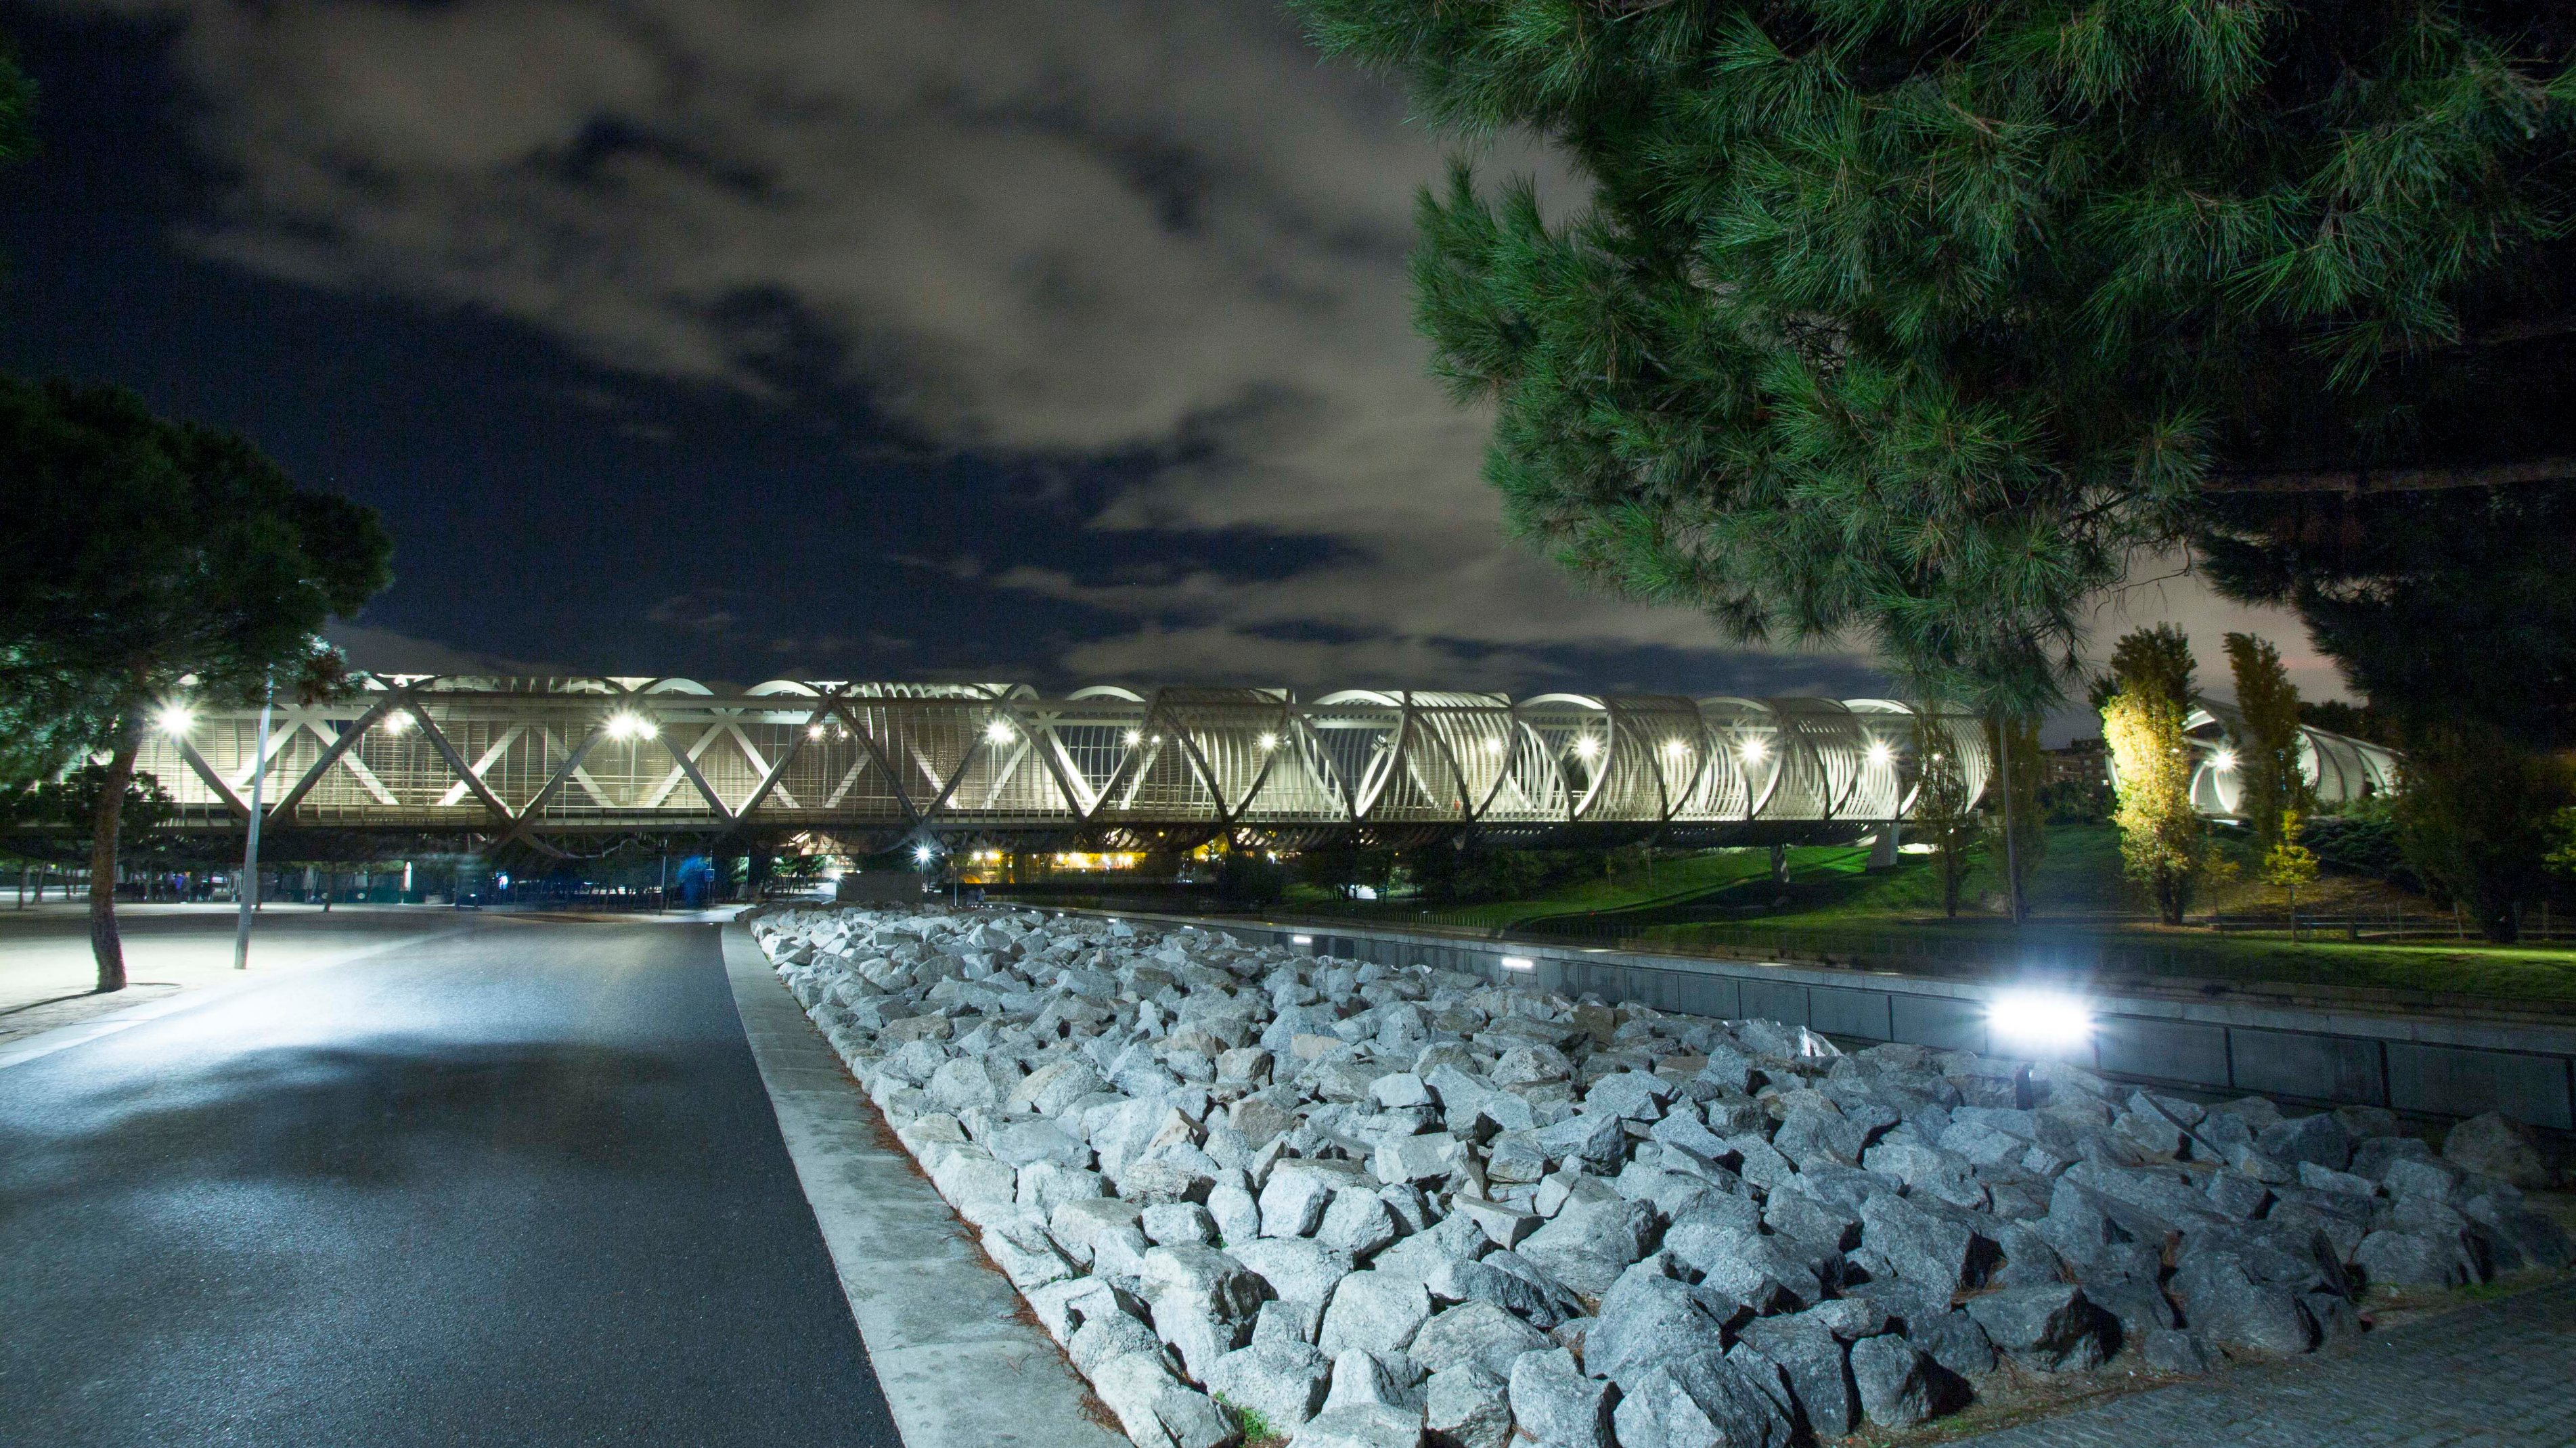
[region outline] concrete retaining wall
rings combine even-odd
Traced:
[[[2558,1131],[2576,1129],[2576,1027],[2330,1011],[2243,1003],[2092,994],[2094,1033],[2083,1047],[2056,1054],[2110,1076],[2219,1094],[2254,1094],[2326,1104],[2359,1103],[2451,1118],[2493,1111]],[[1988,1036],[1989,1002],[2009,986],[1912,978],[1897,974],[1460,939],[1379,929],[1322,929],[1217,920],[1150,919],[1230,932],[1238,938],[1389,965],[1418,963],[1571,995],[1590,993],[1676,1012],[1723,1018],[1767,1017],[1843,1038],[2013,1054]]]

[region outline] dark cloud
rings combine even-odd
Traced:
[[[298,287],[468,311],[547,337],[611,377],[737,393],[793,416],[856,397],[884,426],[847,444],[856,480],[876,456],[996,458],[1069,521],[1025,538],[913,543],[894,565],[919,585],[1032,609],[1061,673],[1503,685],[1697,679],[1876,687],[1849,657],[1750,657],[1718,648],[1702,618],[1586,596],[1502,536],[1496,500],[1475,476],[1487,420],[1443,399],[1410,326],[1404,264],[1413,189],[1438,175],[1442,146],[1403,119],[1402,99],[1372,79],[1317,61],[1273,0],[815,0],[758,6],[699,0],[461,0],[410,6],[339,0],[63,0],[63,9],[170,24],[198,151],[225,177],[220,206],[188,232],[197,255]],[[763,599],[695,584],[640,593],[630,613],[665,631],[785,660],[906,662],[915,636],[785,623]],[[607,411],[626,440],[684,446],[681,428],[610,387],[585,383],[574,405]],[[1547,157],[1506,144],[1501,160],[1563,188]],[[837,509],[894,508],[852,481]]]

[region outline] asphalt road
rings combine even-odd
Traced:
[[[35,1444],[638,1444],[899,1445],[742,1033],[711,925],[490,921],[481,928],[251,989],[0,1071],[0,1441]]]

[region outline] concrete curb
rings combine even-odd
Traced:
[[[1129,1440],[1085,1415],[1085,1387],[1050,1337],[1028,1317],[1007,1279],[983,1262],[968,1230],[902,1152],[884,1143],[882,1119],[781,983],[746,928],[734,923],[721,931],[724,962],[735,1003],[790,1156],[834,1262],[875,1374],[906,1448],[982,1448],[986,1445],[1026,1445],[1030,1448],[1131,1448]]]

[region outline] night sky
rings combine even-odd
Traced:
[[[358,664],[393,669],[1022,680],[1050,688],[1100,680],[1865,695],[1888,687],[1858,656],[1729,651],[1698,616],[1583,597],[1502,534],[1496,500],[1475,478],[1486,423],[1426,378],[1403,283],[1412,195],[1445,153],[1380,81],[1316,59],[1274,4],[1231,0],[840,0],[836,3],[354,3],[109,0],[0,11],[39,85],[39,156],[0,179],[0,367],[130,384],[166,413],[242,429],[296,474],[379,507],[396,537],[399,582],[341,636]],[[2217,662],[2217,628],[2246,626],[2185,579],[2128,593],[2111,627],[2178,615]],[[2295,628],[2264,618],[2311,694],[2333,684]],[[1486,162],[1572,193],[1543,154],[1509,149]]]

